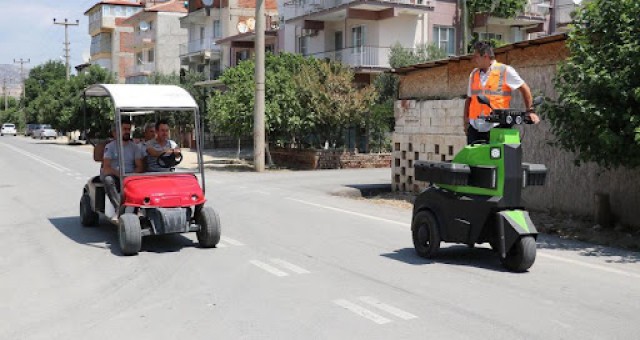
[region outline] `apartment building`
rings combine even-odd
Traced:
[[[188,41],[180,47],[179,51],[181,64],[183,68],[203,73],[206,81],[216,80],[225,68],[236,65],[240,61],[251,57],[253,46],[252,36],[255,25],[255,1],[247,0],[189,0],[188,5],[188,14],[180,20],[182,28],[188,30]],[[273,22],[277,22],[278,15],[276,0],[265,0],[265,11],[270,29]],[[267,40],[267,45],[274,45],[276,41]],[[268,33],[267,36],[273,37],[273,33]],[[205,6],[206,2],[211,6]]]
[[[141,11],[144,6],[138,0],[103,0],[90,7],[84,14],[89,19],[88,32],[91,37],[90,58],[91,64],[97,64],[113,72],[119,82],[124,83],[125,81],[127,72],[133,64],[134,60],[134,52],[132,48],[133,34],[133,27],[125,22],[127,18]]]
[[[429,35],[431,30],[428,14],[434,11],[433,1],[421,0],[288,0],[279,7],[285,23],[281,34],[284,38],[284,50],[318,58],[338,61],[348,65],[354,69],[356,83],[371,83],[376,75],[390,67],[389,62],[390,47],[397,43],[405,47],[411,48],[417,45],[431,42]]]
[[[171,0],[163,2],[146,2],[144,9],[125,20],[124,23],[133,27],[132,49],[134,54],[134,61],[126,75],[126,83],[147,83],[148,78],[152,73],[171,74],[180,72],[179,46],[187,42],[187,30],[180,27],[180,19],[188,14],[183,0]]]

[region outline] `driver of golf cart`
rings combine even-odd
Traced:
[[[119,156],[118,147],[115,139],[105,146],[103,160],[103,165],[100,176],[104,184],[107,195],[113,206],[117,209],[120,205],[120,196],[118,191],[120,187],[119,170]],[[123,152],[124,152],[124,173],[140,173],[144,171],[142,152],[138,146],[132,142],[130,137],[131,127],[131,122],[127,119],[122,119],[121,124]],[[112,131],[114,138],[116,137],[116,129],[114,124]]]
[[[176,142],[170,139],[170,130],[168,122],[165,120],[160,120],[155,123],[156,137],[146,143],[146,148],[145,163],[149,172],[166,172],[171,170],[172,165],[176,164],[175,159],[181,156],[181,151]]]

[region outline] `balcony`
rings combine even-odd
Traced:
[[[354,68],[388,69],[390,66],[389,61],[390,47],[364,46],[357,46],[331,51],[327,51],[307,55],[319,59],[327,59],[332,61],[336,61]]]
[[[156,68],[154,62],[141,62],[143,63],[138,63],[132,66],[128,67],[126,77],[139,76],[143,76],[150,75],[155,72]]]
[[[102,31],[110,31],[116,28],[115,17],[113,16],[98,16],[96,20],[91,20],[89,24],[89,34],[92,36]]]
[[[221,46],[216,44],[213,39],[200,39],[191,41],[186,44],[180,44],[179,49],[180,57],[183,64],[190,62],[204,62],[205,60],[216,59],[220,59],[221,50]]]
[[[155,31],[149,31],[143,32],[139,31],[135,34],[134,39],[134,47],[149,47],[155,44]]]
[[[319,21],[341,21],[347,18],[370,20],[380,20],[388,17],[385,10],[393,10],[393,8],[398,8],[397,13],[393,14],[411,14],[418,15],[434,9],[430,0],[374,0],[370,1],[364,0],[309,0],[305,1],[295,0],[286,0],[284,6],[293,8],[284,11],[290,17],[286,22],[292,22],[309,19]]]
[[[474,22],[474,28],[484,27],[489,25],[506,26],[520,26],[539,25],[544,24],[546,18],[544,17],[548,14],[549,8],[548,0],[529,0],[524,9],[523,12],[512,18],[503,18],[492,16],[488,13],[482,13],[476,14]]]

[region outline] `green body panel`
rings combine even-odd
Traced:
[[[527,219],[525,216],[525,212],[522,210],[513,210],[509,211],[504,211],[504,214],[513,222],[518,226],[525,230],[526,232],[530,232],[531,229],[528,224]]]
[[[520,144],[519,131],[514,129],[493,128],[490,132],[490,144],[484,144],[467,145],[455,156],[452,162],[455,163],[466,164],[470,166],[495,166],[497,169],[497,184],[495,189],[491,189],[468,186],[437,185],[442,188],[459,193],[466,194],[503,197],[504,187],[505,170],[504,163],[504,144]],[[491,159],[490,152],[491,148],[500,148],[500,153],[501,157],[498,159]]]

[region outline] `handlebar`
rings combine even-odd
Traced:
[[[499,123],[500,125],[509,126],[525,124],[532,124],[533,122],[530,117],[528,112],[524,110],[518,109],[493,109],[491,113],[484,119],[488,122],[495,123]]]

